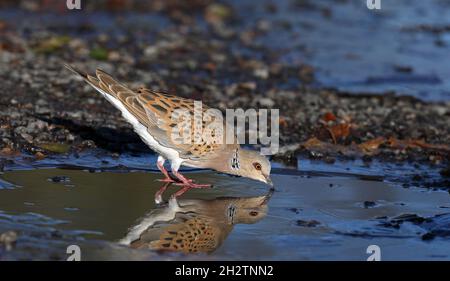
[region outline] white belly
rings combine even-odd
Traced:
[[[117,108],[122,112],[122,116],[133,126],[134,130],[149,147],[156,152],[171,162],[173,167],[174,165],[178,168],[183,160],[179,157],[179,153],[175,150],[171,148],[165,147],[159,144],[149,133],[146,127],[139,122],[125,107],[120,101],[111,95],[103,91],[103,90],[92,85],[99,92],[109,101]]]
[[[159,209],[162,211],[158,213],[154,211],[148,214],[137,224],[129,229],[127,235],[119,241],[119,244],[124,245],[130,245],[133,241],[137,240],[144,231],[150,227],[151,227],[157,222],[163,222],[173,220],[178,212],[183,211],[178,205],[176,199],[169,199],[169,208]]]

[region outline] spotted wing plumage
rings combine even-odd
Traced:
[[[202,216],[198,216],[192,217],[188,215],[178,214],[175,219],[178,222],[170,224],[155,225],[142,234],[138,240],[134,241],[129,245],[133,248],[148,248],[156,250],[169,251],[178,251],[188,253],[210,253],[217,249],[232,229],[232,225],[226,224],[221,224],[216,222],[210,218]]]
[[[186,99],[175,96],[159,93],[146,89],[140,89],[134,98],[154,125],[149,127],[149,132],[165,145],[172,147],[182,152],[182,157],[192,159],[200,159],[208,158],[212,151],[216,153],[229,147],[225,144],[225,137],[223,132],[224,124],[221,119],[216,119],[212,115],[210,120],[205,120],[201,117],[207,114],[209,108],[203,105],[196,109],[194,105],[195,100]],[[214,126],[215,120],[221,124],[220,128],[216,128],[212,129],[211,134],[201,134],[206,130]]]
[[[117,81],[105,72],[99,69],[96,70],[96,77],[89,75],[82,74],[69,66],[66,66],[71,70],[83,76],[88,83],[97,88],[111,95],[122,103],[131,114],[142,124],[147,127],[148,131],[161,145],[172,148],[178,151],[181,158],[189,159],[193,161],[210,158],[222,151],[234,151],[238,146],[236,140],[234,144],[226,144],[225,139],[225,124],[221,119],[223,131],[211,129],[211,134],[204,135],[199,133],[212,127],[214,121],[219,120],[212,116],[208,121],[201,118],[195,118],[195,115],[201,113],[206,115],[209,108],[202,104],[200,110],[194,110],[194,100],[184,98],[143,88],[134,91],[123,84]],[[191,133],[190,142],[186,142],[186,139],[180,139],[180,137],[185,137],[185,133]],[[176,114],[180,112],[184,112],[189,114],[191,123],[181,114]],[[195,126],[201,126],[202,130],[195,130]],[[191,130],[185,129],[190,126]],[[184,121],[180,124],[180,119]]]

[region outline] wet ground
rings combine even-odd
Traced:
[[[450,75],[447,60],[447,4],[441,1],[420,1],[415,6],[406,1],[387,2],[381,11],[370,11],[362,1],[263,1],[257,5],[252,1],[195,1],[183,6],[179,1],[155,1],[153,5],[142,7],[132,0],[117,3],[130,2],[125,13],[109,1],[87,3],[84,11],[72,11],[48,1],[39,5],[8,6],[0,11],[1,53],[0,76],[3,81],[0,98],[0,154],[27,152],[40,159],[56,151],[79,151],[88,148],[97,147],[120,153],[148,151],[117,111],[110,104],[66,70],[62,64],[69,63],[91,74],[98,66],[133,88],[141,86],[167,91],[183,97],[198,99],[223,111],[228,108],[280,108],[280,152],[276,155],[284,161],[300,153],[315,158],[334,158],[342,155],[352,158],[378,158],[393,161],[416,161],[436,164],[447,163],[450,155],[450,108],[447,88]]]
[[[178,200],[179,210],[165,204],[156,206],[153,200],[155,192],[163,185],[155,180],[161,177],[158,172],[139,170],[145,162],[153,160],[149,155],[139,162],[129,159],[128,164],[135,163],[130,172],[124,165],[120,170],[113,167],[101,169],[88,166],[53,168],[48,164],[26,170],[11,167],[1,175],[0,202],[0,233],[14,231],[17,238],[8,252],[4,242],[0,251],[1,259],[67,259],[66,247],[73,244],[81,247],[83,259],[188,259],[297,260],[365,260],[368,245],[379,245],[384,260],[448,260],[450,209],[449,193],[442,191],[433,191],[412,186],[405,188],[382,175],[375,167],[370,174],[355,163],[348,163],[345,171],[330,172],[327,164],[314,164],[305,160],[305,171],[284,168],[278,163],[274,169],[275,192],[263,203],[262,198],[270,192],[268,187],[253,181],[205,171],[192,171],[188,174],[200,182],[216,184],[212,189],[192,190]],[[211,231],[206,238],[199,234],[201,238],[215,243],[197,247],[195,254],[166,252],[159,240],[164,232],[183,230],[193,219],[205,223]],[[164,196],[166,202],[177,187],[169,186]],[[235,215],[230,215],[231,206]],[[131,235],[130,229],[137,226]],[[245,203],[236,203],[239,199]]]
[[[81,245],[83,259],[174,259],[365,260],[367,245],[380,245],[384,260],[407,259],[448,260],[450,166],[449,39],[449,4],[444,1],[382,1],[382,11],[368,11],[364,1],[311,1],[303,0],[279,1],[190,1],[188,6],[179,1],[155,1],[144,7],[137,1],[89,1],[83,11],[67,11],[61,1],[22,1],[0,2],[0,255],[0,259],[67,259],[67,245]],[[215,182],[215,189],[191,191],[175,205],[155,206],[152,195],[161,187],[155,180],[161,176],[153,165],[155,158],[111,105],[63,69],[64,62],[90,72],[99,66],[134,88],[144,85],[156,90],[166,90],[184,97],[199,99],[222,110],[229,108],[280,108],[280,152],[273,157],[275,192],[262,206],[258,198],[269,193],[268,187],[248,180],[219,175],[210,171],[190,171],[193,177],[203,182]],[[195,225],[204,244],[171,243]],[[206,253],[199,255],[169,254],[164,251],[176,247]],[[124,246],[116,242],[126,237],[130,226],[138,230]],[[218,213],[207,212],[211,204]],[[165,200],[176,187],[170,186]]]
[[[281,1],[276,5],[278,9],[276,13],[267,13],[267,6],[261,5],[255,7],[245,1],[233,1],[234,5],[242,5],[252,12],[246,12],[245,22],[249,25],[259,20],[271,24],[267,32],[257,38],[257,42],[275,49],[283,50],[282,61],[293,64],[305,62],[315,67],[315,77],[320,85],[336,88],[356,94],[366,92],[376,93],[389,92],[411,95],[424,100],[450,100],[450,67],[445,63],[449,45],[448,26],[450,7],[446,1],[382,1],[382,9],[369,11],[365,5],[366,1],[300,1]]]

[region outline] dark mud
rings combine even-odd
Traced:
[[[129,4],[130,13],[113,13],[117,7],[101,2],[97,4],[89,3],[84,12],[70,12],[59,7],[23,5],[24,9],[18,9],[12,4],[0,11],[2,41],[0,75],[2,82],[0,101],[0,148],[2,155],[27,152],[39,159],[55,152],[78,152],[88,148],[96,147],[119,153],[148,151],[116,110],[90,88],[77,80],[63,68],[63,63],[71,63],[90,73],[100,66],[134,88],[143,85],[158,90],[166,90],[184,97],[199,99],[222,110],[229,108],[279,108],[281,113],[280,124],[281,151],[276,157],[287,162],[299,153],[331,162],[337,156],[371,159],[375,157],[392,161],[416,161],[436,164],[448,163],[450,136],[450,106],[445,96],[434,102],[424,101],[414,97],[402,96],[405,92],[392,90],[388,93],[382,86],[395,78],[367,78],[377,94],[365,90],[349,92],[347,88],[331,87],[316,78],[318,72],[323,74],[323,65],[331,65],[340,69],[327,69],[333,73],[374,73],[364,65],[330,63],[321,56],[329,51],[329,43],[315,40],[334,27],[337,33],[328,40],[333,40],[336,59],[349,58],[341,52],[348,49],[345,37],[338,35],[348,28],[348,22],[342,22],[342,10],[349,9],[356,15],[354,27],[369,14],[375,25],[400,19],[412,11],[395,6],[389,7],[402,14],[383,20],[383,15],[375,15],[363,7],[358,9],[352,1],[342,1],[335,5],[315,4],[305,1],[266,2],[262,5],[246,2],[215,3],[211,1],[198,1],[189,8],[178,1],[156,1],[161,4],[144,8]],[[399,20],[400,27],[385,29],[386,37],[396,34],[426,32],[423,28],[411,28],[411,22]],[[414,66],[399,64],[395,70],[402,73],[414,72]],[[395,43],[413,47],[409,35]],[[439,66],[439,52],[430,47],[429,51],[436,54],[435,63]],[[403,51],[405,59],[417,55],[412,51]],[[315,51],[310,54],[297,46],[301,44]],[[412,83],[424,80],[413,76],[405,80]],[[363,35],[365,25],[354,31],[355,35]],[[373,47],[380,48],[386,40],[381,40]],[[366,64],[370,64],[370,59],[358,56]],[[300,22],[297,15],[310,15]]]

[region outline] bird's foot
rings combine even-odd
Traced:
[[[165,183],[174,183],[176,185],[184,185],[184,184],[181,180],[170,178],[172,177],[168,177],[161,179],[157,179],[157,181]],[[188,183],[193,183],[193,180],[191,179],[186,179]]]
[[[187,182],[178,182],[174,184],[178,186],[188,187],[189,189],[196,188],[209,188],[213,186],[210,184],[197,184],[192,181],[194,180],[190,180]]]
[[[177,183],[180,181],[170,178],[171,177],[167,177],[162,179],[157,179],[157,181],[165,183]]]
[[[176,198],[180,196],[189,190],[195,188],[208,188],[213,186],[209,184],[197,184],[191,179],[189,179],[187,178],[177,171],[173,171],[174,175],[178,178],[180,182],[174,184],[177,185],[182,186],[182,188],[171,196]]]
[[[178,184],[175,185],[179,185],[183,186],[181,189],[172,195],[172,198],[176,198],[182,195],[186,192],[191,189],[198,188],[209,188],[213,186],[209,184],[196,184],[191,181],[190,182],[186,182]]]

